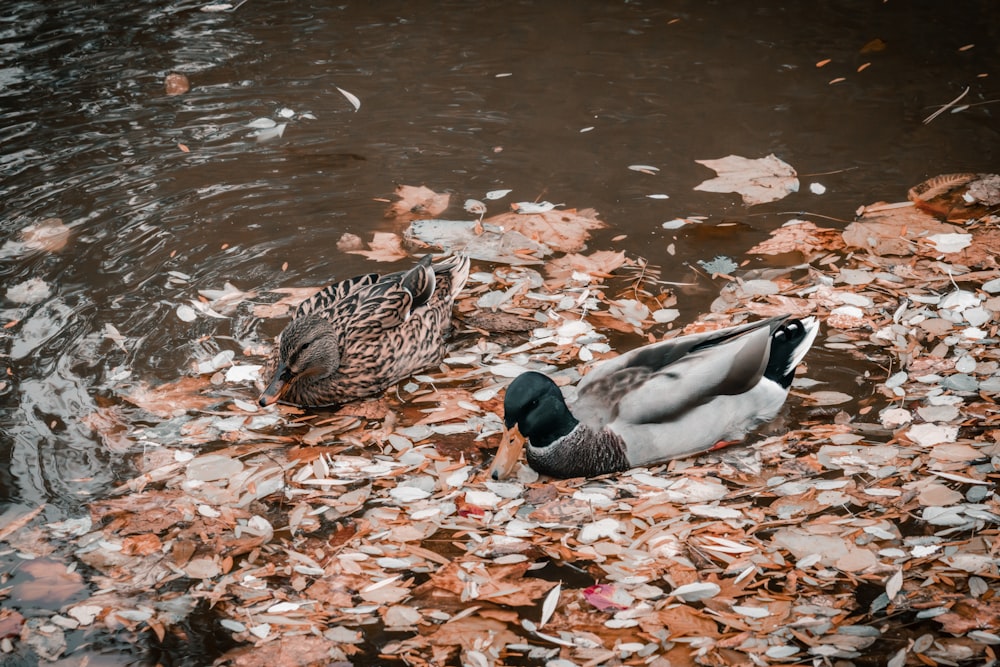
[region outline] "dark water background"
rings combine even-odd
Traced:
[[[1000,5],[993,0],[942,3],[869,0],[825,2],[291,2],[251,0],[230,13],[200,12],[203,2],[64,2],[7,0],[0,12],[0,302],[0,350],[6,372],[0,383],[0,523],[46,502],[45,521],[81,516],[86,503],[129,475],[123,455],[109,452],[79,416],[112,399],[117,382],[173,382],[206,353],[201,337],[265,340],[276,332],[253,321],[178,320],[176,306],[228,281],[243,289],[316,285],[374,268],[365,258],[335,249],[343,232],[398,231],[382,212],[397,183],[453,193],[453,207],[444,217],[465,218],[460,203],[495,189],[514,189],[509,198],[490,204],[490,215],[517,201],[540,199],[597,209],[609,224],[590,247],[623,249],[661,267],[664,280],[689,280],[689,263],[723,254],[741,258],[745,250],[800,211],[829,226],[843,226],[862,203],[904,200],[908,188],[933,175],[952,172],[996,172],[1000,166]],[[714,173],[693,161],[735,154],[753,158],[772,153],[796,167],[804,189],[781,201],[747,209],[736,196],[693,191]],[[59,253],[18,250],[20,229],[53,216],[72,228],[70,242]],[[52,296],[32,306],[11,303],[5,290],[32,277],[49,284]],[[282,137],[259,143],[248,124],[261,116],[283,122],[279,109],[294,111]],[[707,308],[719,287],[708,282],[678,303],[685,323]],[[213,649],[176,646],[158,657],[165,664],[199,664]],[[164,77],[171,71],[188,75],[192,90],[181,96],[164,95]],[[924,124],[922,120],[968,88],[964,109]],[[687,216],[706,216],[702,226],[667,232],[661,222]],[[104,336],[107,323],[123,334],[126,352]],[[627,169],[637,163],[660,168],[654,176]],[[362,100],[356,112],[337,86]],[[823,183],[826,194],[810,194],[810,182]],[[875,38],[885,49],[861,52]]]

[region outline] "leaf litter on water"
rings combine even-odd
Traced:
[[[488,309],[532,324],[509,343],[475,334],[450,351],[448,361],[380,397],[331,414],[281,407],[257,413],[245,411],[256,393],[240,370],[227,382],[228,371],[257,360],[208,350],[204,375],[154,387],[137,385],[120,394],[144,412],[140,421],[120,420],[123,447],[146,452],[119,496],[91,501],[84,535],[60,536],[103,582],[127,572],[127,587],[106,583],[72,608],[89,626],[113,628],[129,616],[168,633],[194,604],[174,614],[144,592],[142,611],[131,593],[168,580],[181,603],[196,586],[238,644],[256,647],[252,664],[278,664],[276,654],[347,660],[371,627],[407,628],[379,647],[381,659],[422,664],[499,651],[524,657],[541,645],[570,662],[657,657],[688,665],[703,656],[721,665],[876,654],[896,661],[896,648],[879,645],[882,629],[901,619],[917,619],[936,636],[931,643],[914,636],[927,658],[943,663],[986,658],[1000,610],[987,593],[996,574],[993,544],[999,524],[993,396],[1000,392],[1000,356],[993,346],[961,333],[976,326],[993,338],[1000,301],[984,286],[1000,277],[980,243],[993,243],[990,227],[947,225],[973,237],[972,244],[948,254],[892,220],[909,209],[870,207],[843,234],[805,221],[774,230],[768,251],[800,250],[809,270],[783,269],[762,278],[731,262],[719,307],[683,328],[690,332],[780,310],[817,315],[828,323],[802,369],[815,383],[799,383],[788,403],[798,416],[776,432],[755,434],[741,447],[594,480],[540,480],[517,456],[502,487],[484,471],[502,434],[500,386],[525,369],[541,369],[571,386],[592,361],[580,362],[585,349],[594,359],[668,333],[684,294],[660,294],[660,274],[632,256],[577,246],[586,234],[564,234],[558,218],[529,221],[550,247],[531,271],[481,266],[456,305],[458,320],[483,314],[478,302],[491,291],[505,294]],[[870,373],[855,397],[824,383],[824,362],[861,365]],[[564,563],[591,581],[556,584],[527,574],[546,563]],[[249,297],[228,287],[203,295],[219,313]],[[869,604],[858,599],[859,581],[882,593]],[[609,340],[611,321],[627,325]],[[291,303],[302,295],[278,292]]]

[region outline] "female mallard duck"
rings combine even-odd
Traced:
[[[749,430],[773,418],[785,401],[797,365],[801,362],[819,330],[815,317],[796,319],[780,316],[753,323],[681,337],[645,346],[598,364],[578,385],[577,398],[570,410],[554,381],[538,372],[525,372],[507,387],[504,403],[505,423],[508,428],[516,424],[526,440],[527,462],[537,472],[557,477],[593,476],[688,456],[743,437]]]
[[[440,362],[444,354],[443,336],[450,326],[453,302],[468,278],[470,260],[465,256],[454,256],[432,265],[430,255],[425,255],[413,269],[383,276],[373,273],[354,277],[328,286],[300,304],[292,319],[278,337],[270,382],[260,395],[259,405],[266,406],[278,401],[305,406],[323,406],[339,404],[377,394],[408,377]]]

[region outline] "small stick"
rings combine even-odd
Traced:
[[[928,124],[940,115],[955,105],[970,91],[970,87],[967,86],[963,92],[957,97],[923,120],[923,124]]]

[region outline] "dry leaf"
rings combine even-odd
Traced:
[[[429,218],[437,216],[444,212],[449,206],[450,194],[439,194],[424,186],[415,186],[401,185],[396,188],[395,193],[399,200],[390,205],[384,216],[388,218],[396,218],[404,222],[420,218]]]
[[[792,167],[775,156],[771,154],[763,158],[750,159],[734,155],[719,159],[703,160],[695,161],[715,171],[719,175],[696,186],[694,190],[722,193],[740,193],[746,206],[779,200],[799,190],[799,182],[795,171]]]
[[[841,231],[834,229],[817,227],[814,223],[807,221],[797,221],[793,223],[788,223],[771,232],[771,238],[756,245],[746,252],[750,254],[777,255],[793,252],[800,252],[808,261],[822,253],[839,250],[845,247]]]

